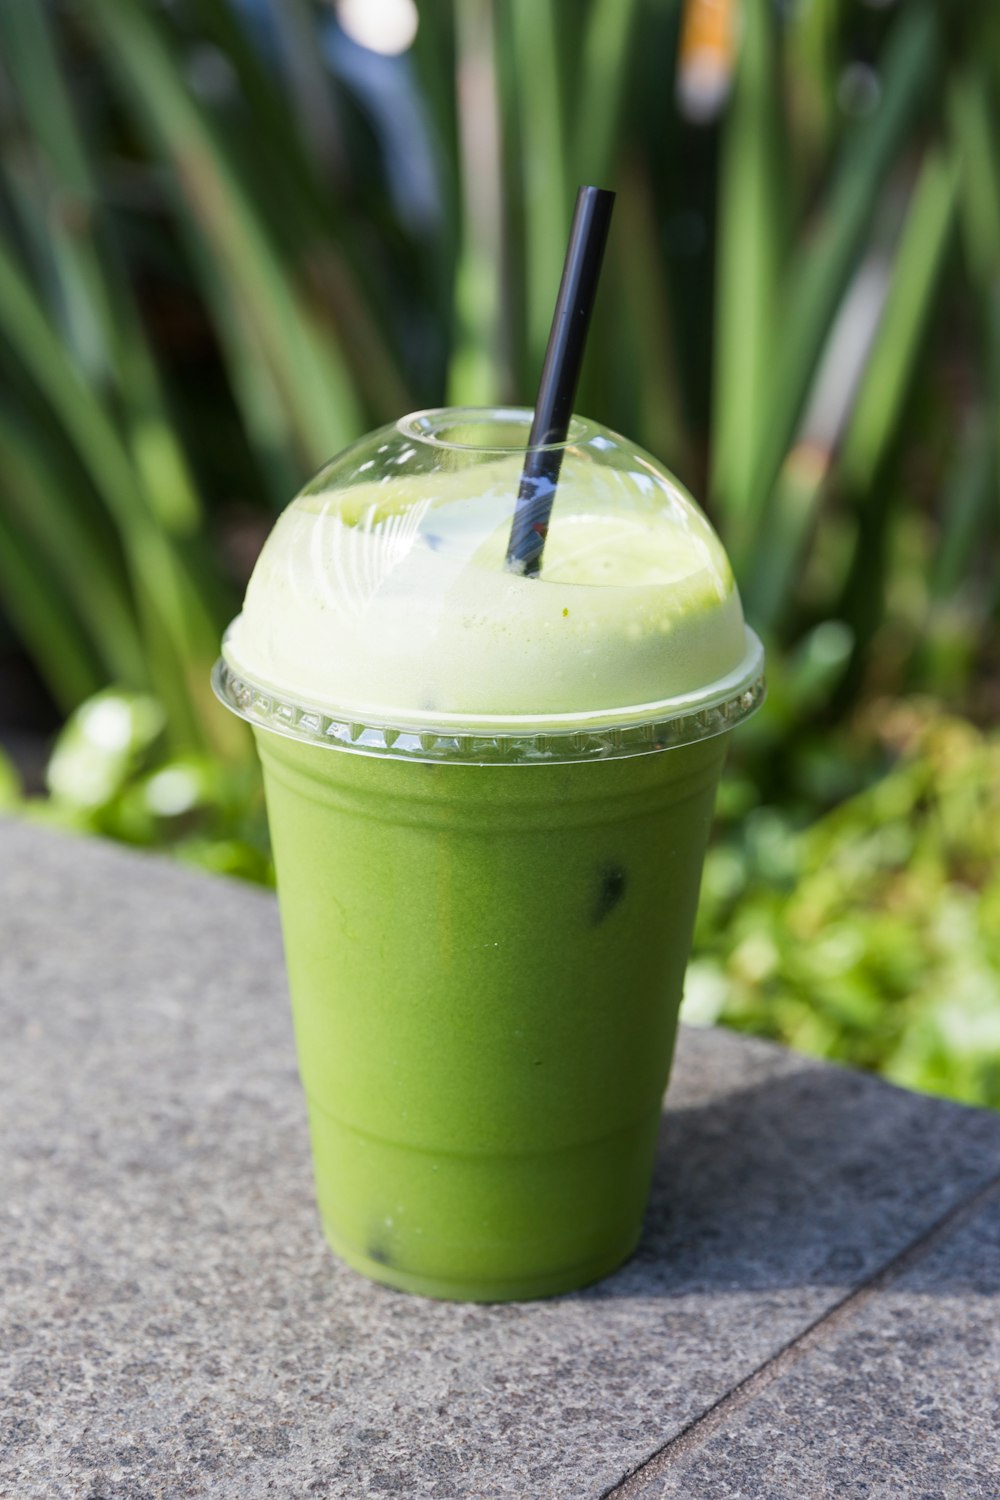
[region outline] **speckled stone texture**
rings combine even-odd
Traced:
[[[793,1500],[819,1495],[876,1500],[997,1500],[1000,1495],[1000,1192],[994,1187],[894,1275],[823,1323],[816,1333],[769,1366],[699,1432],[667,1449],[617,1494],[627,1500]]]
[[[0,1307],[0,1498],[16,1500],[157,1500],[161,1497],[404,1497],[408,1500],[596,1500],[602,1496],[914,1496],[997,1497],[997,1215],[988,1185],[1000,1172],[1000,1117],[924,1099],[721,1032],[687,1032],[678,1051],[645,1239],[631,1264],[597,1288],[549,1302],[492,1307],[432,1303],[372,1285],[337,1263],[323,1244],[313,1206],[304,1111],[297,1082],[275,904],[269,895],[162,861],[8,822],[0,825]]]

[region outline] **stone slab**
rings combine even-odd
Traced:
[[[871,1290],[850,1300],[810,1337],[765,1368],[761,1376],[615,1492],[621,1500],[802,1500],[803,1496],[836,1496],[840,1500],[997,1500],[1000,1495],[1000,1190],[993,1187],[976,1208],[932,1238],[933,1242]]]
[[[275,904],[270,894],[184,870],[168,861],[8,822],[0,825],[0,1089],[3,1106],[0,1182],[0,1496],[28,1500],[172,1500],[176,1497],[410,1497],[414,1500],[598,1500],[656,1455],[998,1174],[1000,1117],[929,1100],[723,1032],[686,1032],[678,1051],[645,1236],[634,1260],[600,1287],[548,1302],[491,1307],[431,1303],[370,1284],[335,1261],[322,1242],[312,1198],[304,1111],[297,1082]],[[934,1296],[964,1301],[968,1288],[943,1265]]]

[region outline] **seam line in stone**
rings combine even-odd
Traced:
[[[739,1413],[844,1325],[849,1325],[879,1293],[919,1263],[945,1239],[1000,1195],[1000,1174],[988,1180],[969,1197],[954,1205],[915,1239],[768,1358],[629,1473],[600,1494],[599,1500],[651,1500],[646,1486],[667,1475],[673,1462],[697,1450],[720,1430],[731,1417]]]

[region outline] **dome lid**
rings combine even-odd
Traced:
[[[214,681],[222,701],[256,724],[306,740],[378,754],[452,760],[552,760],[641,753],[722,733],[752,711],[763,698],[762,647],[746,625],[727,556],[704,514],[677,481],[649,455],[598,424],[574,417],[565,443],[539,576],[510,572],[505,560],[532,412],[511,410],[447,409],[418,413],[366,436],[329,463],[282,512],[257,561],[241,613],[228,630]]]

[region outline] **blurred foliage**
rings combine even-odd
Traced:
[[[862,933],[865,955],[826,988],[870,997],[869,1020],[834,1025],[828,990],[799,975],[786,991],[812,1015],[758,1008],[738,986],[721,1016],[936,1088],[952,1064],[931,1063],[931,1004],[904,1006],[879,966],[902,888],[855,820],[877,815],[879,776],[892,788],[937,762],[929,747],[894,756],[860,732],[872,703],[927,694],[978,724],[996,717],[1000,655],[1000,6],[985,0],[949,7],[925,0],[422,0],[413,48],[384,58],[350,40],[326,0],[0,0],[0,629],[14,632],[67,723],[51,767],[52,800],[32,813],[266,879],[260,791],[244,727],[212,702],[207,672],[270,518],[320,463],[364,430],[423,405],[532,400],[577,182],[613,184],[619,199],[577,407],[642,442],[702,497],[734,560],[749,613],[768,645],[770,703],[737,739],[722,799],[723,842],[709,869],[700,974],[733,975],[741,922],[760,924],[785,984],[801,921],[778,872],[756,854],[759,829],[778,829],[805,887],[865,852],[874,861],[860,916],[830,900],[828,920]],[[915,998],[946,977],[932,907],[962,896],[942,842],[939,875],[911,891]],[[951,1089],[992,1099],[993,1084],[954,1063]],[[736,904],[715,901],[713,880],[740,868]],[[924,830],[923,802],[898,817]],[[14,795],[0,768],[0,803]]]
[[[421,5],[415,45],[401,56],[383,58],[353,42],[321,0],[0,0],[0,583],[6,613],[58,703],[68,710],[106,682],[157,695],[172,746],[241,759],[249,741],[209,700],[206,672],[265,520],[332,451],[401,410],[452,401],[532,400],[577,181],[613,181],[620,198],[578,406],[643,442],[708,502],[774,660],[822,621],[838,621],[850,643],[834,687],[838,714],[869,692],[929,687],[959,704],[996,639],[1000,362],[999,9],[983,0],[949,8],[918,0],[874,8],[857,0],[503,0]]]
[[[21,798],[12,765],[0,759],[0,809],[18,810],[33,820],[74,832],[100,834],[134,846],[167,848],[183,861],[207,870],[271,885],[273,878],[261,784],[253,763],[236,768],[200,752],[172,753],[165,733],[167,716],[161,703],[150,695],[109,689],[92,696],[70,715],[56,742],[47,769],[48,798]]]
[[[16,767],[10,758],[0,751],[0,814],[17,810],[21,804],[21,787],[20,780]]]
[[[1000,735],[987,736],[929,704],[878,705],[879,738],[900,757],[890,772],[800,832],[781,808],[755,807],[709,852],[684,1010],[687,1020],[717,1022],[782,1040],[807,1052],[877,1070],[898,1083],[972,1103],[1000,1106]]]

